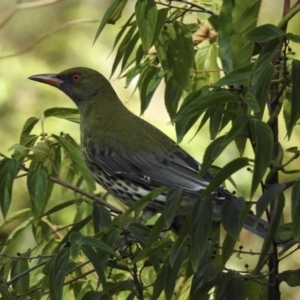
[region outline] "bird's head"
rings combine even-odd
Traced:
[[[96,101],[108,95],[111,97],[116,95],[108,80],[104,76],[98,72],[94,70],[88,68],[82,67],[76,67],[64,71],[58,74],[41,74],[30,76],[29,79],[40,82],[48,84],[56,87],[61,90],[71,98],[82,112],[91,102]]]

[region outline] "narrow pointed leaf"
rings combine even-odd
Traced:
[[[101,258],[99,257],[98,256],[95,250],[89,245],[84,244],[80,246],[83,252],[91,263],[95,269],[98,276],[99,277],[98,282],[102,284],[104,290],[107,289],[106,278],[105,274],[104,269],[101,263]]]
[[[121,16],[122,11],[124,8],[127,2],[127,0],[115,0],[111,5],[106,11],[102,19],[99,27],[95,36],[93,44],[95,43],[102,31],[106,24],[114,24]]]
[[[175,263],[180,252],[183,247],[185,247],[185,244],[187,239],[189,235],[191,224],[191,214],[189,214],[187,218],[184,221],[177,238],[172,247],[170,257],[170,263],[172,267],[174,263]]]
[[[292,199],[291,208],[292,224],[293,236],[295,239],[299,239],[300,237],[300,192],[300,182],[298,179],[294,185],[292,191]]]
[[[233,198],[225,201],[221,208],[221,221],[223,226],[226,231],[233,239],[237,240],[239,236],[240,230],[241,230],[240,225],[241,214],[244,208],[245,204],[245,200],[242,198]]]
[[[94,191],[96,187],[95,182],[92,177],[83,159],[82,154],[79,148],[74,146],[72,143],[63,137],[55,136],[57,135],[52,135],[63,147],[67,152],[72,161],[86,182],[89,188]]]
[[[55,117],[63,119],[76,123],[80,123],[80,118],[78,109],[72,108],[61,108],[53,107],[55,108],[51,108],[44,111],[44,116],[47,117]]]
[[[270,164],[272,155],[273,143],[273,137],[272,132],[268,124],[260,121],[255,121],[254,125],[255,129],[255,145],[256,143],[255,156],[254,166],[251,190],[251,195],[252,197],[261,181],[266,171]]]
[[[28,172],[27,179],[27,186],[31,201],[31,205],[34,216],[38,216],[42,214],[47,204],[46,194],[47,184],[47,173],[43,170],[31,170]]]
[[[274,200],[277,195],[285,189],[285,185],[283,184],[276,184],[268,189],[257,201],[256,208],[256,217],[255,226],[257,225],[261,218],[263,214],[272,201]]]
[[[167,266],[165,282],[164,288],[166,299],[166,300],[170,300],[173,299],[176,282],[178,278],[179,275],[180,277],[179,271],[187,252],[186,248],[183,248],[179,254],[177,259],[174,265],[172,267],[169,263]]]
[[[292,69],[291,73],[292,85],[291,105],[291,109],[290,120],[288,126],[288,136],[290,139],[293,129],[300,117],[300,103],[299,99],[300,91],[300,84],[299,86],[300,78],[300,61],[298,60],[293,60],[292,63]]]
[[[297,270],[290,270],[284,271],[276,276],[279,281],[281,282],[285,282],[291,287],[293,287],[300,286],[300,269],[295,269]]]
[[[277,45],[278,45],[280,41],[276,39],[269,42],[268,42],[261,52],[259,56],[257,61],[255,63],[252,74],[251,78],[251,82],[253,86],[255,84],[260,80],[264,80],[264,77],[261,76],[263,76],[266,69],[267,68],[268,68],[270,64],[272,59],[277,51]]]
[[[12,193],[12,189],[14,181],[18,171],[18,163],[16,160],[12,159],[4,158],[0,163],[0,200],[1,210],[4,218],[5,218],[9,209],[11,203]]]
[[[167,197],[166,198],[165,219],[165,225],[168,229],[169,228],[172,222],[175,215],[176,210],[180,202],[182,193],[182,189],[178,188],[179,189],[171,189],[168,193]]]
[[[245,37],[249,40],[259,43],[267,42],[272,40],[278,38],[285,36],[285,32],[278,27],[272,24],[266,24],[259,26],[249,31],[245,34]]]
[[[63,291],[64,279],[67,269],[68,262],[70,253],[70,250],[67,248],[63,248],[65,249],[60,250],[56,257],[54,258],[50,267],[49,280],[49,295],[51,300],[62,300]]]
[[[20,144],[24,145],[24,138],[29,135],[32,130],[36,124],[39,120],[39,118],[34,117],[30,117],[25,123],[22,130],[20,140]]]
[[[21,258],[12,261],[11,272],[11,278],[13,278],[18,275],[29,269],[28,259],[21,259]],[[28,274],[24,274],[24,276],[22,276],[16,281],[12,284],[13,288],[13,289],[16,293],[20,293],[20,294],[29,289],[30,280],[29,273]]]
[[[140,0],[136,2],[135,11],[136,18],[139,31],[142,42],[144,53],[147,54],[153,42],[156,24],[157,18],[157,8],[156,4],[154,0]]]
[[[206,198],[203,200],[197,200],[194,206],[192,215],[191,224],[191,262],[193,270],[196,271],[204,249],[209,237],[210,230],[213,219],[213,203],[210,199]]]
[[[267,230],[265,239],[262,247],[260,256],[256,266],[253,271],[254,274],[258,274],[261,270],[266,262],[268,258],[268,256],[269,250],[276,235],[277,229],[282,217],[283,210],[285,205],[285,201],[284,194],[280,192],[274,201],[274,206],[271,217],[270,223]]]
[[[203,198],[210,195],[218,187],[227,179],[233,174],[239,170],[249,165],[249,163],[248,158],[242,157],[244,158],[238,158],[232,161],[220,169],[220,171],[214,176],[212,180],[204,191],[201,196]]]
[[[243,101],[243,102],[247,104],[249,109],[253,111],[254,113],[258,113],[260,110],[260,109],[259,105],[255,97],[252,93],[248,92],[244,95],[240,95]]]
[[[192,38],[191,32],[185,24],[175,21],[173,27],[168,31],[169,35],[169,43],[167,53],[172,75],[181,88],[185,90],[188,90],[190,80],[191,72],[194,62],[195,53]]]
[[[219,17],[219,33],[218,31],[219,37],[218,41],[219,45],[219,49],[220,53],[219,54],[222,64],[225,75],[231,72],[233,68],[233,55],[231,46],[229,42],[233,29],[232,11],[233,9],[234,3],[231,1],[224,1],[221,7],[221,9]]]

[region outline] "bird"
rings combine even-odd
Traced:
[[[136,115],[126,108],[107,79],[101,74],[93,69],[82,67],[75,67],[56,74],[41,74],[30,76],[29,79],[56,87],[72,99],[78,108],[80,116],[80,136],[82,153],[86,164],[90,171],[92,176],[102,187],[129,207],[138,200],[156,188],[164,186],[168,189],[180,188],[184,197],[175,214],[183,217],[192,211],[194,204],[209,184],[213,177],[209,172],[199,179],[198,174],[201,168],[201,164],[184,150],[179,145],[157,128]],[[269,224],[261,219],[254,228],[256,214],[249,212],[243,227],[264,239]],[[209,197],[214,203],[214,211],[220,213],[221,205],[227,200],[236,197],[223,186],[219,186]],[[157,213],[162,213],[165,209],[167,195],[165,191],[155,199],[148,202],[144,213],[151,215]]]

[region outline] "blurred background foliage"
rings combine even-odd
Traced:
[[[46,109],[53,107],[74,107],[73,103],[63,94],[49,86],[41,86],[26,79],[31,75],[42,73],[56,73],[75,66],[85,66],[95,69],[109,77],[115,53],[111,53],[112,45],[121,25],[126,21],[133,10],[135,1],[129,1],[125,9],[122,17],[115,26],[107,25],[94,45],[93,41],[101,19],[111,1],[87,0],[31,1],[0,0],[0,130],[1,152],[9,156],[13,153],[7,149],[18,142],[23,124],[31,116],[40,117]],[[163,97],[164,88],[160,85],[149,107],[142,117],[147,120],[175,139],[175,130],[169,122],[169,118],[164,106]],[[206,127],[201,132],[201,136],[197,136],[190,142],[197,128],[192,129],[180,145],[201,162],[205,148],[211,143]],[[125,89],[125,81],[114,76],[110,81],[120,97],[128,108],[139,115],[140,107],[138,92],[134,93],[135,82]],[[263,0],[258,25],[268,23],[277,24],[281,20],[282,6],[283,0]],[[78,141],[79,137],[79,128],[77,124],[54,118],[49,118],[44,121],[45,132],[49,131],[58,135],[62,132],[68,133]],[[29,199],[25,178],[20,178],[14,186],[13,198],[9,213],[19,209],[29,207]],[[6,250],[10,253],[24,252],[34,244],[34,239],[30,230],[26,230],[18,239],[18,242]],[[239,244],[243,245],[244,249],[256,251],[261,245],[261,240],[244,231]],[[250,175],[245,171],[241,171],[235,179],[241,194],[249,194]],[[49,203],[50,207],[67,198],[71,199],[72,195],[70,191],[64,191],[62,195],[62,187],[56,186]],[[58,225],[68,224],[72,222],[76,211],[75,207],[69,207],[67,213],[62,213],[56,216]],[[246,264],[250,265],[253,258],[248,255],[239,257],[233,257],[228,266],[243,269]],[[299,145],[299,128],[295,129],[291,142],[287,143],[285,139],[285,129],[282,122],[282,129],[280,133],[284,149],[294,145]],[[215,163],[221,166],[231,158],[237,156],[237,151],[232,144]],[[300,267],[300,255],[295,255],[281,264],[282,270]],[[282,289],[282,299],[298,299],[300,295],[300,287],[291,289]],[[0,242],[5,240],[18,224],[19,220],[2,227],[0,233]],[[299,34],[300,18],[296,16],[289,24],[289,31]],[[300,44],[290,43],[296,58],[300,59]],[[26,9],[26,4],[35,4],[41,2],[41,6]],[[289,206],[287,202],[286,211],[286,221],[290,221],[289,212]],[[40,134],[42,130],[41,126],[36,126],[35,133]],[[221,1],[208,1],[219,5]],[[21,8],[13,13],[18,4]],[[290,178],[286,175],[285,182]],[[47,2],[51,4],[42,5]]]

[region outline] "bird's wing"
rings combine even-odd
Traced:
[[[135,153],[127,153],[119,154],[111,150],[106,149],[93,154],[95,163],[110,176],[122,176],[122,177],[141,184],[148,184],[154,187],[164,186],[173,188],[174,187],[181,187],[184,192],[199,195],[207,186],[212,176],[208,173],[202,178],[198,178],[197,176],[201,166],[198,162],[178,146],[177,146],[171,154],[162,153],[141,149]]]

